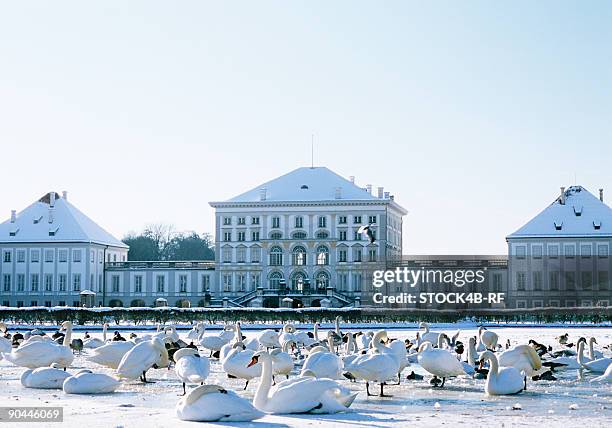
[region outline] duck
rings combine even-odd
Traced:
[[[210,362],[208,358],[204,356],[200,356],[197,349],[188,348],[184,348],[174,352],[175,369],[176,375],[182,382],[184,396],[186,393],[186,384],[203,384],[209,376],[210,370]]]
[[[89,337],[89,338],[86,337],[84,341],[83,342],[83,347],[87,349],[93,349],[98,348],[105,345],[107,341],[107,333],[108,323],[104,323],[103,326],[103,332],[102,330],[103,337],[102,339]],[[87,336],[87,332],[86,335]]]
[[[122,379],[135,379],[139,377],[143,383],[148,383],[146,376],[146,372],[151,368],[160,368],[167,367],[169,363],[167,351],[163,341],[159,338],[155,338],[149,341],[145,341],[137,344],[124,355],[117,369],[118,376]]]
[[[480,326],[478,330],[479,344],[477,350],[480,352],[487,350],[495,350],[497,346],[498,339],[499,339],[497,334],[491,331],[487,330],[484,326]]]
[[[442,377],[442,382],[440,388],[444,387],[446,378],[462,375],[466,375],[465,369],[459,360],[456,358],[449,352],[443,349],[434,349],[429,341],[425,341],[419,348],[418,362],[422,367],[424,369],[436,377]]]
[[[203,422],[244,422],[256,420],[266,415],[257,409],[247,400],[239,396],[233,391],[224,388],[218,385],[203,385],[195,388],[178,402],[175,409],[178,419],[186,421]]]
[[[74,359],[74,356],[69,345],[70,343],[72,331],[72,324],[69,320],[62,323],[62,329],[66,330],[64,344],[60,345],[51,340],[35,340],[12,350],[10,353],[4,353],[3,355],[6,360],[17,366],[25,367],[33,369],[41,367],[48,367],[52,365],[59,367],[65,368],[71,365]]]
[[[74,375],[67,378],[63,383],[63,391],[67,394],[102,394],[113,393],[122,384],[116,378],[106,374],[100,373],[95,373],[90,370],[81,370]]]
[[[612,383],[612,364],[610,364],[606,370],[603,375],[594,378],[589,382],[594,383],[603,383],[607,382],[608,383]]]
[[[590,361],[585,361],[583,353],[584,353],[584,344],[582,341],[578,346],[578,362],[580,363],[581,367],[591,372],[598,373],[604,373],[607,369],[612,363],[612,358],[602,358]]]
[[[413,371],[411,371],[411,373],[406,376],[406,379],[409,380],[419,380],[419,381],[424,379],[424,376],[422,375],[417,374]]]
[[[246,390],[251,379],[261,376],[261,365],[247,366],[255,352],[246,348],[242,342],[238,342],[233,345],[233,348],[222,362],[222,369],[231,377],[242,379],[246,381],[244,388]]]
[[[330,335],[328,338],[328,348],[321,346],[319,346],[312,348],[302,367],[302,372],[309,370],[313,372],[317,378],[342,379],[343,362],[341,358],[331,351],[333,348],[333,339]]]
[[[114,331],[114,335],[113,336],[112,341],[126,341],[126,339],[121,335],[119,331]]]
[[[135,343],[132,341],[117,341],[113,342],[111,341],[100,347],[93,349],[91,354],[86,357],[87,360],[112,369],[117,369],[124,355],[134,347]]]
[[[569,334],[567,333],[566,333],[556,337],[555,338],[559,344],[563,345],[567,344],[569,338]]]
[[[27,388],[44,389],[62,389],[63,381],[72,375],[71,374],[61,369],[50,367],[41,367],[34,369],[28,369],[23,372],[20,377],[21,385]]]
[[[430,342],[432,345],[437,345],[439,341],[439,334],[441,333],[434,332],[430,332],[429,324],[425,322],[421,322],[418,327],[424,329],[424,333],[419,336],[420,341],[419,345],[426,341]]]
[[[306,413],[327,414],[343,412],[349,408],[357,395],[331,379],[321,379],[311,376],[298,377],[280,382],[272,388],[272,359],[269,353],[264,350],[254,354],[248,366],[262,364],[262,375],[253,400],[254,407],[263,412],[275,414],[302,414]]]
[[[481,362],[488,361],[489,363],[489,370],[485,384],[485,391],[487,395],[512,395],[520,393],[523,389],[523,377],[519,371],[513,367],[504,367],[500,368],[498,360],[495,354],[488,350],[482,353],[481,358]]]
[[[373,396],[369,390],[369,382],[380,383],[380,397],[389,397],[384,392],[384,386],[388,380],[395,380],[398,375],[400,366],[399,356],[397,352],[383,345],[383,341],[387,340],[387,331],[381,330],[374,334],[372,341],[372,352],[359,356],[344,367],[344,370],[356,379],[362,379],[366,381],[366,392],[367,396]]]
[[[503,367],[513,367],[523,374],[524,378],[524,389],[527,390],[527,376],[531,377],[542,374],[542,372],[547,370],[547,368],[542,369],[542,362],[539,355],[533,347],[529,345],[516,345],[516,346],[501,353],[498,358],[499,365]]]
[[[532,339],[530,339],[528,343],[537,353],[540,357],[548,353],[549,352],[548,347],[540,343],[539,343]]]

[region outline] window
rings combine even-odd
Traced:
[[[37,274],[31,274],[30,281],[31,288],[30,288],[32,292],[37,292],[39,289],[39,275]]]
[[[593,276],[591,271],[584,271],[582,272],[581,273],[581,279],[582,289],[587,290],[591,290],[592,288]]]
[[[502,274],[498,273],[494,273],[492,278],[493,280],[493,291],[496,292],[501,292],[502,290]]]
[[[280,232],[272,232],[270,235],[270,239],[274,240],[278,240],[282,239],[282,233]]]
[[[223,277],[223,288],[225,292],[231,292],[232,284],[232,275],[230,274],[224,274]]]
[[[75,307],[80,307],[80,302],[78,300],[74,300],[72,306]]]
[[[210,287],[210,276],[208,275],[203,275],[201,276],[202,282],[202,293],[205,293],[209,291]]]
[[[67,275],[65,274],[61,274],[59,275],[58,276],[58,288],[60,292],[64,292],[66,291],[67,279]]]
[[[255,225],[259,225],[260,223],[260,218],[258,217],[252,217],[252,224]]]
[[[542,272],[540,271],[534,271],[533,274],[533,287],[534,291],[541,291],[542,289]]]
[[[5,263],[9,263],[11,262],[11,258],[12,254],[11,251],[4,251],[3,256],[3,260]]]
[[[77,263],[81,262],[82,257],[81,250],[73,250],[72,254],[72,258],[73,262]]]
[[[572,307],[576,307],[576,301],[574,300],[566,300],[566,307],[570,308]]]
[[[260,240],[260,235],[259,231],[253,231],[252,234],[252,241],[254,241],[256,242]]]
[[[564,251],[565,257],[569,258],[573,258],[575,255],[575,247],[572,245],[567,245],[564,247]]]
[[[526,247],[524,246],[517,246],[515,249],[515,253],[517,258],[520,259],[524,259],[526,256]]]
[[[44,279],[44,283],[45,291],[47,292],[51,292],[53,289],[53,275],[51,274],[45,274]]]
[[[245,238],[246,232],[242,231],[241,231],[238,232],[237,240],[240,242],[243,242],[247,239]]]
[[[584,258],[590,258],[592,255],[592,249],[591,245],[581,245],[580,247],[581,257]]]
[[[17,262],[20,263],[24,263],[25,261],[25,254],[26,254],[25,250],[17,250],[16,254]]]
[[[45,263],[52,263],[54,260],[54,250],[50,249],[46,249],[48,250],[45,250],[44,257]]]
[[[102,264],[103,262],[103,253],[104,252],[100,251],[98,253],[98,258],[99,264]]]
[[[79,273],[75,274],[73,274],[73,291],[80,291],[81,289],[81,274]]]
[[[246,291],[246,276],[244,273],[241,273],[237,274],[237,285],[238,291],[242,292]]]
[[[361,241],[362,239],[362,235],[363,234],[359,233],[358,229],[355,229],[354,232],[354,238],[352,238],[356,241]]]
[[[246,247],[242,246],[236,249],[236,258],[238,263],[245,263],[246,259]]]
[[[111,289],[113,293],[119,293],[119,287],[120,279],[119,275],[113,275],[111,278]]]
[[[565,272],[565,280],[566,290],[575,290],[575,272]]]
[[[238,225],[245,225],[246,223],[246,218],[244,217],[238,217]]]
[[[34,307],[37,306],[38,306],[38,301],[36,300],[32,300],[30,304],[30,306]]]
[[[376,262],[377,260],[377,250],[375,249],[369,249],[368,253],[369,257],[369,261],[372,262]]]
[[[306,251],[303,247],[299,246],[297,246],[293,249],[292,254],[292,264],[295,266],[302,266],[306,265]]]
[[[559,272],[557,271],[553,271],[549,272],[549,286],[550,290],[555,291],[559,290]]]
[[[258,246],[255,246],[251,247],[250,252],[251,263],[259,263],[261,259],[261,248]]]
[[[31,253],[31,262],[36,263],[38,263],[40,260],[40,254],[39,250],[32,250]]]
[[[338,261],[341,262],[347,262],[347,250],[343,249],[340,249],[338,252]]]
[[[3,301],[2,305],[6,307],[10,306],[10,302],[7,300],[3,300]]]
[[[362,260],[362,248],[360,247],[354,247],[353,250],[353,261],[356,262],[361,262]]]
[[[556,246],[549,246],[548,249],[548,253],[550,258],[557,258],[559,255],[559,247],[555,245]]]
[[[542,258],[543,252],[542,246],[540,245],[534,245],[533,247],[532,245],[532,250],[533,258],[538,259]]]
[[[186,293],[187,291],[187,275],[180,275],[179,278],[179,292],[182,293]]]
[[[67,262],[68,255],[68,251],[64,249],[60,249],[58,252],[58,262],[63,263]]]
[[[98,288],[99,292],[103,292],[103,285],[102,274],[99,274],[98,277]]]
[[[316,264],[319,265],[328,265],[329,263],[329,251],[327,247],[325,246],[319,246],[317,249],[317,255]]]
[[[222,253],[222,259],[223,263],[231,263],[232,261],[232,248],[228,246],[227,246],[223,248]]]
[[[94,263],[95,261],[95,252],[94,250],[90,250],[90,263]]]
[[[582,300],[582,307],[592,307],[593,305],[592,300]]]
[[[340,274],[338,274],[338,287],[340,291],[347,291],[348,289],[348,275],[344,273]]]
[[[599,290],[608,290],[609,278],[609,276],[608,271],[598,271],[598,286]]]
[[[532,307],[535,308],[542,308],[543,306],[543,301],[541,300],[534,300],[532,303]]]
[[[3,277],[3,291],[6,292],[10,292],[11,288],[11,275],[9,274],[4,274]]]
[[[157,293],[164,293],[165,291],[165,277],[161,275],[158,275],[156,278],[156,287]]]
[[[136,275],[134,278],[134,291],[137,293],[142,293],[142,282],[143,278],[142,275]]]
[[[304,217],[299,216],[295,217],[295,228],[303,228],[303,218]]]
[[[253,290],[258,289],[256,288],[260,287],[260,275],[257,273],[252,273],[251,276],[251,286]]]
[[[325,228],[326,226],[326,217],[324,216],[319,216],[318,219],[318,227],[321,228]]]
[[[339,240],[342,241],[346,241],[347,239],[347,232],[346,230],[343,230],[339,231]]]
[[[361,292],[362,287],[363,277],[360,273],[354,273],[353,276],[353,288],[355,292]]]
[[[329,276],[326,272],[322,271],[317,274],[316,279],[316,288],[319,290],[325,290],[329,285]]]
[[[377,216],[375,215],[372,215],[368,216],[368,223],[371,224],[375,224],[377,221]]]
[[[270,265],[273,266],[281,266],[283,263],[283,256],[282,249],[276,246],[271,248],[269,257],[270,259]]]
[[[353,221],[354,224],[361,224],[362,222],[362,217],[360,216],[354,216]]]
[[[22,307],[24,306],[24,302],[22,301],[17,301],[17,303],[16,303],[18,308]]]
[[[52,306],[52,302],[50,301],[45,301],[45,307],[50,307]]]
[[[231,225],[231,217],[224,217],[223,220],[223,225]]]
[[[517,272],[516,275],[517,290],[520,291],[525,291],[526,285],[526,273],[524,272]]]
[[[524,300],[517,300],[516,305],[517,308],[521,309],[525,309],[526,307],[526,301]]]
[[[320,231],[316,233],[316,238],[319,239],[325,239],[329,238],[329,233],[326,231]]]
[[[66,302],[64,301],[59,301],[58,304],[58,306],[66,306]]]
[[[346,224],[347,222],[347,217],[345,216],[339,216],[338,219],[338,223],[341,224]]]
[[[117,260],[117,254],[113,254],[113,262],[116,262]]]
[[[223,241],[226,242],[231,242],[232,238],[232,234],[231,231],[225,231],[223,234]]]
[[[280,289],[280,286],[283,279],[282,274],[278,272],[273,272],[270,276],[269,285],[270,283],[270,289]]]
[[[597,249],[598,253],[598,257],[603,258],[607,258],[609,254],[609,249],[607,245],[598,245]]]
[[[307,234],[305,232],[301,231],[297,231],[292,234],[292,238],[298,240],[303,240],[307,238]]]
[[[280,217],[272,217],[272,228],[280,228]]]
[[[551,307],[560,307],[560,301],[558,300],[549,300],[548,306]]]

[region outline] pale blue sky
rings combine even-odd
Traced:
[[[213,231],[213,212],[207,201],[225,199],[292,169],[310,164],[310,135],[316,134],[315,162],[346,176],[355,175],[359,184],[385,185],[410,212],[405,219],[405,253],[505,253],[505,237],[554,200],[561,185],[582,184],[595,194],[600,186],[607,189],[607,201],[612,199],[612,3],[603,1],[445,2],[334,2],[324,1],[228,2],[76,1],[72,2],[4,2],[0,8],[0,134],[3,186],[0,211],[3,220],[49,190],[68,190],[72,202],[118,237],[154,221],[172,222],[180,230]]]

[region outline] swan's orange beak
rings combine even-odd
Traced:
[[[257,356],[253,356],[251,360],[247,366],[247,368],[252,366],[258,363],[258,358]]]

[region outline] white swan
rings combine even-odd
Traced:
[[[384,346],[381,342],[387,339],[387,335],[386,331],[382,330],[376,333],[373,338],[371,344],[375,352],[361,355],[355,358],[345,366],[345,372],[350,373],[354,379],[362,379],[366,381],[366,392],[368,396],[374,395],[369,393],[369,382],[380,383],[380,392],[379,396],[384,397],[384,385],[387,381],[396,379],[398,376],[400,365],[398,352]]]
[[[491,331],[487,330],[484,326],[480,326],[478,330],[479,344],[477,350],[480,352],[487,350],[495,350],[497,346],[498,339],[499,339],[497,334]]]
[[[343,364],[342,359],[330,351],[333,347],[333,340],[330,335],[328,338],[328,343],[329,349],[321,346],[318,346],[312,349],[309,354],[302,367],[302,372],[309,370],[313,372],[317,378],[342,379]]]
[[[286,324],[288,325],[283,326],[282,332],[279,337],[279,341],[281,348],[283,348],[285,343],[290,342],[296,342],[296,336],[295,338],[296,328],[291,324]]]
[[[265,414],[258,410],[247,400],[238,396],[235,392],[216,385],[206,385],[197,387],[179,401],[176,406],[176,414],[179,419],[187,421],[206,422],[238,422],[251,421],[263,417]]]
[[[547,371],[546,367],[542,368],[542,361],[534,348],[529,345],[518,345],[501,353],[498,358],[499,365],[503,367],[513,367],[523,374],[524,378],[524,389],[527,389],[527,377],[529,377],[541,374],[542,370]]]
[[[46,389],[62,389],[63,381],[72,375],[64,370],[48,367],[42,367],[33,370],[31,369],[26,370],[21,374],[20,381],[23,386],[27,388]]]
[[[259,351],[253,357],[249,365],[262,364],[262,375],[253,402],[254,406],[259,410],[273,414],[314,413],[336,413],[344,411],[351,405],[357,394],[341,386],[336,382],[330,379],[319,379],[312,377],[300,377],[280,382],[272,388],[272,359],[267,351]]]
[[[612,358],[602,358],[594,360],[587,362],[584,359],[584,343],[580,342],[578,346],[578,360],[582,368],[595,373],[604,373],[607,369],[612,363]]]
[[[131,341],[116,341],[114,342],[110,342],[100,347],[93,349],[92,353],[86,357],[87,360],[113,369],[117,369],[124,355],[134,347],[135,343]]]
[[[285,375],[288,379],[290,374],[294,367],[294,363],[293,358],[289,355],[288,350],[295,343],[292,341],[286,341],[283,346],[283,350],[276,348],[270,352],[272,360],[273,370],[273,375]]]
[[[86,339],[83,342],[83,348],[94,349],[105,345],[107,341],[107,333],[108,323],[104,323],[103,326],[103,339],[96,338],[92,338]]]
[[[420,336],[421,340],[421,344],[424,342],[428,341],[429,342],[433,345],[437,345],[439,341],[439,334],[441,333],[435,332],[430,332],[430,329],[428,323],[422,322],[421,322],[419,326],[420,328],[424,329],[424,333]]]
[[[0,322],[0,360],[3,360],[2,353],[10,353],[12,350],[12,341],[6,337],[2,336],[7,333],[7,329],[6,325],[2,322]]]
[[[184,348],[175,352],[173,358],[176,363],[175,370],[178,378],[182,381],[183,389],[183,395],[186,395],[186,383],[195,384],[203,384],[206,380],[210,372],[210,362],[208,358],[204,356],[200,356],[197,349],[189,348]]]
[[[600,351],[594,350],[594,343],[596,344],[597,342],[595,337],[590,337],[588,341],[589,348],[588,352],[588,356],[590,360],[592,360],[604,358],[604,354]]]
[[[301,345],[305,347],[310,347],[319,342],[319,338],[318,331],[320,324],[318,323],[314,323],[313,330],[313,338],[306,332],[298,332],[300,331],[294,333],[294,337],[296,344]]]
[[[422,367],[424,369],[435,376],[442,377],[442,383],[440,387],[444,386],[446,378],[467,374],[463,366],[456,357],[455,357],[449,352],[443,349],[434,349],[429,341],[425,341],[419,348],[418,362]]]
[[[74,356],[69,346],[71,342],[72,324],[70,321],[65,321],[62,325],[62,329],[66,330],[63,345],[60,345],[53,341],[45,340],[36,340],[12,350],[12,352],[3,354],[4,358],[17,366],[30,368],[47,367],[52,365],[65,368],[71,365],[74,359]]]
[[[235,328],[230,326],[226,326],[223,331],[215,335],[205,336],[205,327],[201,332],[199,340],[199,344],[204,348],[210,350],[210,356],[212,356],[214,352],[220,351],[225,344],[229,343],[234,335]]]
[[[66,379],[63,384],[63,391],[67,394],[101,394],[112,393],[120,386],[120,382],[115,378],[106,374],[98,373],[94,373],[89,370],[82,370],[74,375]]]
[[[372,338],[374,336],[374,332],[370,331],[366,333],[358,333],[356,337],[356,343],[358,350],[365,350],[369,349]]]
[[[186,337],[190,340],[195,341],[199,338],[201,332],[204,328],[204,323],[200,322],[199,322],[188,332]]]
[[[258,340],[261,347],[268,348],[280,348],[281,346],[279,340],[279,334],[275,331],[270,329],[266,329],[261,332],[258,336]]]
[[[523,381],[523,377],[519,371],[513,367],[505,367],[499,368],[498,360],[494,353],[490,351],[485,351],[480,358],[484,361],[488,359],[490,366],[485,385],[485,392],[489,395],[509,395],[516,394],[522,391],[524,386]]]
[[[589,382],[596,383],[601,382],[605,382],[612,383],[612,364],[610,364],[606,370],[603,375],[594,378]]]
[[[245,348],[241,341],[233,345],[233,348],[222,362],[222,369],[230,376],[246,380],[244,389],[246,390],[251,379],[261,376],[261,365],[248,366],[255,352]]]
[[[145,341],[137,344],[124,355],[117,369],[119,377],[125,379],[135,379],[139,377],[143,382],[147,382],[146,377],[146,372],[151,368],[158,368],[167,367],[169,362],[166,348],[163,341],[158,338],[149,341]]]

